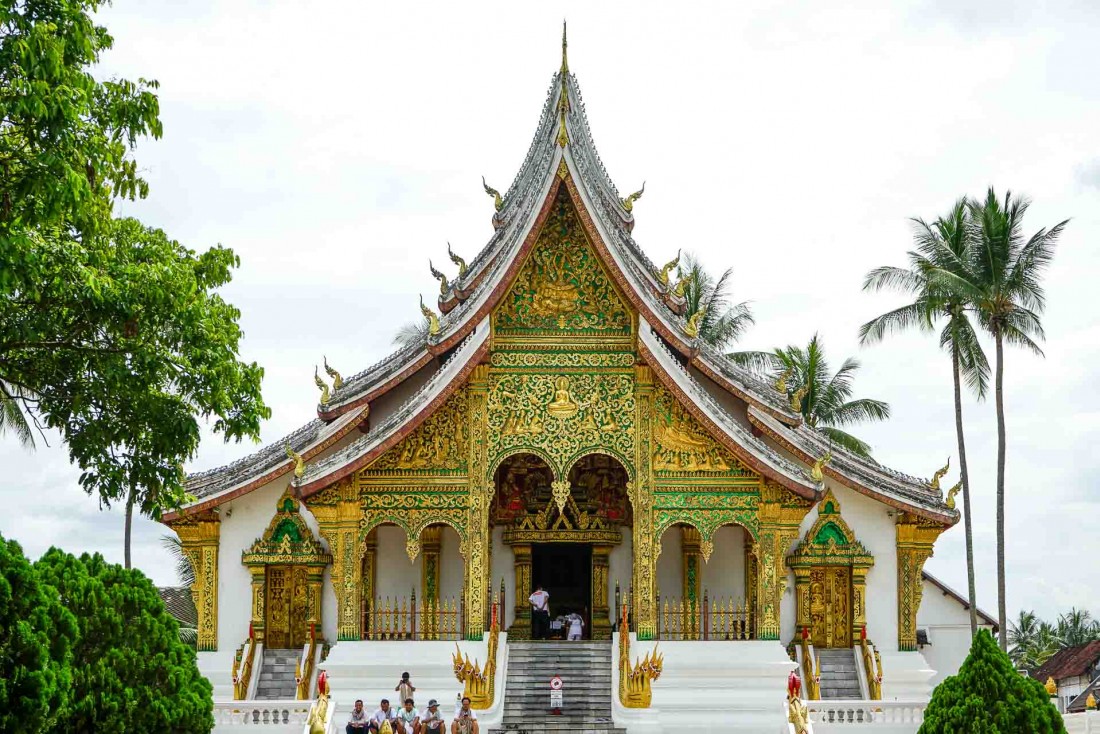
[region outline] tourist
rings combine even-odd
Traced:
[[[456,713],[454,721],[452,723],[452,734],[479,734],[479,729],[476,714],[470,707],[471,700],[468,696],[461,699],[461,707]]]
[[[430,698],[427,709],[420,723],[424,734],[444,734],[445,728],[445,723],[443,718],[439,711],[438,701]]]
[[[397,712],[398,734],[420,734],[420,714],[414,706],[414,699],[410,697],[405,699],[403,707]]]
[[[533,639],[547,639],[549,630],[549,594],[545,591],[541,585],[537,585],[535,592],[530,595],[529,600],[532,607],[531,617],[532,619],[532,635]]]
[[[398,699],[399,702],[403,702],[407,699],[415,697],[413,695],[416,689],[411,682],[410,675],[408,672],[404,672],[394,690],[399,694]]]
[[[346,727],[346,734],[365,734],[368,727],[368,720],[362,700],[359,699],[354,702],[354,707],[350,715],[348,723]]]
[[[568,615],[567,619],[569,623],[568,632],[568,639],[571,641],[578,641],[582,639],[584,623],[583,619],[577,612],[573,611]]]
[[[382,699],[380,703],[380,708],[374,712],[370,720],[369,730],[376,733],[380,732],[382,723],[386,721],[390,721],[391,729],[396,727],[396,713],[390,706],[388,699]]]

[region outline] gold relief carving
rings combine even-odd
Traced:
[[[636,367],[635,376],[637,391],[636,408],[637,440],[635,445],[636,479],[626,484],[633,511],[633,536],[632,541],[634,622],[638,640],[653,639],[656,633],[657,611],[655,600],[656,588],[656,560],[660,545],[654,532],[654,479],[651,460],[653,449],[652,425],[654,392],[652,372],[647,366]]]
[[[563,476],[573,460],[586,453],[597,452],[609,453],[629,465],[634,449],[634,407],[633,380],[630,374],[576,374],[568,378],[547,374],[517,374],[499,373],[491,375],[491,386],[488,398],[488,454],[496,460],[519,449],[530,449],[545,457],[557,476]],[[471,477],[482,476],[471,470]]]
[[[414,510],[421,509],[466,509],[468,505],[468,498],[464,493],[450,492],[444,493],[399,491],[395,490],[392,494],[375,493],[363,494],[362,499],[362,507],[364,511],[377,510],[404,509]]]
[[[410,563],[413,563],[420,554],[421,547],[419,539],[409,538],[406,543],[406,550]]]
[[[217,649],[218,556],[220,529],[218,516],[211,513],[182,519],[172,525],[180,539],[184,551],[195,573],[195,579],[191,589],[192,598],[196,608],[198,619],[198,629],[197,650],[202,651],[213,651]]]
[[[553,502],[557,505],[559,513],[564,513],[566,503],[571,499],[570,492],[570,484],[568,480],[553,481],[551,485],[552,489]]]
[[[896,527],[898,615],[898,649],[902,651],[916,650],[916,617],[922,597],[922,572],[925,561],[932,556],[934,543],[945,527],[906,513],[900,513]]]
[[[712,541],[708,539],[701,542],[700,545],[700,551],[705,563],[708,562],[714,550],[714,545]]]
[[[493,352],[490,358],[493,367],[506,368],[530,368],[534,369],[555,368],[629,368],[634,364],[635,356],[632,352],[575,352],[545,351],[547,352],[525,351],[523,352]]]
[[[630,335],[632,322],[631,315],[589,243],[566,190],[563,186],[539,235],[535,248],[493,317],[495,331],[504,334],[532,333],[587,332],[596,335]]]
[[[467,393],[465,389],[459,389],[437,410],[397,445],[387,451],[359,475],[366,475],[375,470],[427,470],[450,471],[466,469],[468,436],[467,425]]]
[[[653,432],[654,443],[653,462],[654,471],[669,473],[727,473],[746,478],[758,476],[741,465],[729,452],[714,441],[679,402],[668,391],[659,388],[656,392]]]

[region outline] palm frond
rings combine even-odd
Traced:
[[[727,358],[739,365],[759,375],[763,375],[772,370],[776,369],[781,363],[773,352],[747,350],[727,353]]]
[[[831,422],[835,425],[848,425],[855,423],[870,421],[880,421],[887,420],[890,416],[890,408],[888,403],[874,399],[864,398],[846,402],[833,412]]]
[[[28,449],[35,449],[35,444],[32,428],[29,421],[20,404],[22,398],[30,396],[24,390],[3,380],[0,380],[0,435],[11,433],[22,446]]]
[[[424,320],[417,320],[419,321],[408,322],[402,325],[395,334],[392,342],[402,348],[426,343],[428,336],[428,323]]]
[[[849,451],[865,458],[872,459],[871,450],[871,446],[865,442],[846,432],[837,428],[827,426],[819,429],[826,436],[835,444]]]
[[[181,540],[175,535],[163,534],[161,538],[161,544],[172,556],[175,564],[177,577],[181,586],[191,588],[195,582],[195,572],[190,559],[184,550]]]

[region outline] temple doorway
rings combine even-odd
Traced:
[[[550,620],[575,612],[584,619],[584,639],[590,639],[591,619],[591,593],[592,545],[583,543],[534,543],[532,547],[532,590],[540,584],[550,594]],[[560,633],[565,634],[568,629],[563,629]]]
[[[266,577],[265,582],[266,593],[265,644],[269,649],[282,649],[301,648],[308,638],[307,571],[306,566],[272,565],[265,568]]]

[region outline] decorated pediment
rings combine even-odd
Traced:
[[[534,248],[494,315],[494,331],[501,336],[541,336],[590,334],[594,336],[627,336],[631,333],[632,314],[612,283],[611,278],[588,241],[577,212],[565,189],[561,187],[541,230]]]
[[[419,473],[456,473],[465,471],[468,457],[467,392],[464,388],[458,390],[437,410],[413,431],[364,470],[364,474],[375,472],[411,471]]]
[[[659,474],[668,476],[721,475],[758,482],[760,477],[744,466],[726,449],[713,439],[685,407],[666,390],[659,388],[656,392],[653,421],[653,470]]]
[[[292,493],[292,489],[289,485],[277,502],[276,512],[263,535],[242,553],[242,563],[247,566],[277,564],[329,565],[331,557],[317,540],[301,515],[298,502]]]
[[[854,532],[842,516],[840,504],[830,488],[819,503],[818,518],[812,527],[807,531],[799,545],[788,558],[788,565],[793,567],[811,565],[848,565],[869,567],[874,564],[874,559],[863,544],[858,541]]]
[[[621,540],[621,532],[605,518],[581,509],[571,495],[551,498],[539,512],[526,514],[516,519],[514,525],[505,530],[504,539],[505,544],[541,542],[589,542],[618,544]],[[567,494],[568,485],[562,482]]]

